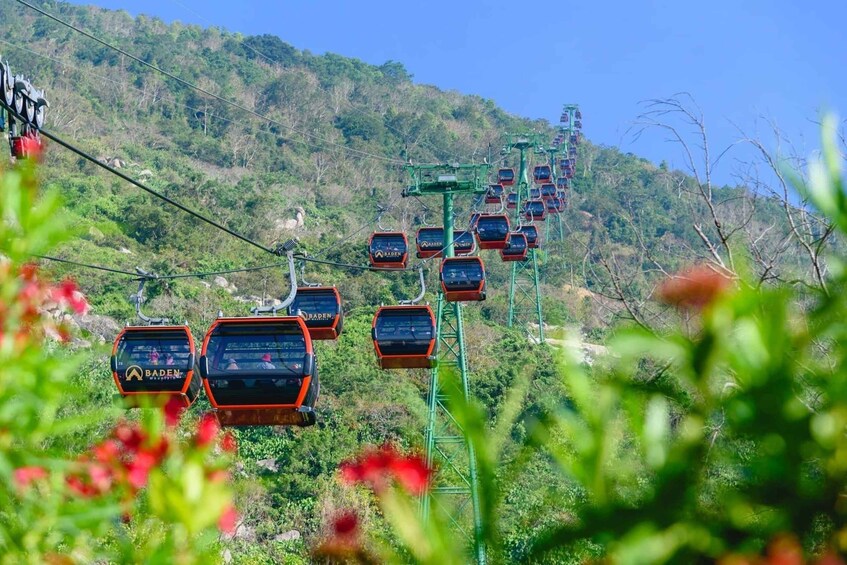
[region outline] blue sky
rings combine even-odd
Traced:
[[[577,102],[583,108],[585,133],[593,142],[616,146],[658,162],[664,159],[676,166],[683,166],[681,153],[657,134],[634,139],[627,131],[640,110],[639,101],[690,91],[705,114],[714,151],[738,138],[737,126],[753,134],[758,115],[773,119],[805,155],[818,146],[816,119],[823,108],[847,114],[847,2],[830,0],[807,2],[783,0],[713,0],[709,2],[654,0],[622,2],[607,0],[571,3],[540,0],[530,3],[431,0],[427,2],[371,2],[288,0],[95,0],[94,4],[207,26],[216,25],[247,34],[273,33],[298,48],[318,53],[332,52],[380,65],[387,60],[401,61],[419,82],[491,98],[511,113],[556,121],[563,102]],[[731,183],[732,159],[726,159],[717,179]],[[744,151],[734,155],[744,160]]]

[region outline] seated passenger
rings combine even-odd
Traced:
[[[276,369],[275,365],[271,361],[271,357],[270,353],[265,353],[262,357],[260,362],[258,366],[259,369],[269,370]]]

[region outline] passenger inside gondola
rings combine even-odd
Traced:
[[[182,388],[187,371],[193,369],[190,348],[184,333],[176,333],[174,337],[136,337],[126,333],[117,348],[115,360],[116,364],[115,368],[125,392],[135,392],[151,390],[162,391],[178,391]],[[135,379],[129,368],[136,367],[146,374],[147,370],[160,367],[162,359],[164,351],[164,364],[173,368],[168,370],[160,369],[153,375]]]
[[[453,259],[444,264],[443,273],[445,286],[451,291],[472,290],[479,288],[480,284],[485,278],[484,270],[481,261],[472,258],[460,260]]]

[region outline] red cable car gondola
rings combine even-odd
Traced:
[[[538,199],[536,200],[530,200],[525,203],[524,210],[524,215],[527,220],[532,221],[544,221],[546,218],[546,206],[543,200]]]
[[[443,227],[420,227],[416,234],[416,245],[417,251],[416,256],[422,259],[434,257],[440,254],[443,246],[444,232]]]
[[[557,197],[546,200],[546,212],[550,214],[558,214],[561,210],[563,206],[561,200]]]
[[[114,380],[122,397],[126,399],[131,406],[138,406],[137,400],[142,397],[178,397],[185,407],[190,406],[197,397],[201,387],[201,380],[195,369],[195,344],[189,328],[185,326],[130,326],[124,328],[117,336],[114,343],[110,363]]]
[[[555,197],[556,193],[556,185],[551,183],[546,183],[541,186],[540,191],[540,197],[544,199],[551,198]]]
[[[223,426],[277,425],[310,426],[316,421],[314,408],[320,391],[316,362],[309,330],[304,320],[300,316],[270,317],[257,316],[253,317],[219,318],[210,326],[203,343],[200,361],[200,369],[206,392],[220,422]]]
[[[579,120],[583,119],[582,118],[582,115],[580,110],[576,110],[575,113],[575,118]]]
[[[540,184],[548,182],[551,180],[552,174],[551,169],[549,165],[539,165],[534,168],[533,175],[535,183]]]
[[[513,169],[509,168],[502,168],[498,170],[498,183],[503,186],[513,186],[515,178],[515,173]]]
[[[565,177],[559,177],[557,180],[556,184],[556,188],[560,190],[567,189],[569,186],[569,180]]]
[[[402,305],[400,306],[383,306],[378,309],[372,322],[372,336],[379,365],[383,369],[433,368],[436,364],[435,345],[436,338],[435,317],[430,306]]]
[[[478,243],[481,249],[501,249],[507,246],[510,229],[510,223],[508,217],[504,214],[493,214],[489,215],[483,215],[478,219],[476,231]]]
[[[442,260],[440,276],[445,300],[452,302],[461,301],[480,301],[485,300],[485,282],[486,284],[484,265],[480,257],[450,257]]]
[[[539,248],[539,233],[537,227],[531,224],[529,225],[523,225],[519,227],[518,232],[522,233],[526,237],[528,249],[532,249]]]
[[[540,188],[539,188],[534,187],[529,190],[529,200],[533,200],[541,198],[541,193]]]
[[[455,255],[460,256],[468,255],[476,252],[477,246],[473,231],[465,230],[454,230],[453,235],[453,250]]]
[[[502,197],[504,190],[503,185],[499,184],[490,184],[485,196],[485,204],[495,204],[500,205],[502,202]]]
[[[516,192],[512,192],[507,195],[506,206],[507,209],[515,209],[517,206],[518,196]]]
[[[306,287],[298,287],[296,294],[288,309],[289,316],[295,316],[299,315],[304,319],[312,340],[335,340],[341,334],[343,327],[343,313],[341,296],[336,287],[304,286]]]
[[[408,241],[405,233],[399,232],[374,232],[369,239],[368,247],[370,264],[374,267],[387,268],[406,268],[408,260]]]
[[[511,234],[508,246],[500,250],[500,255],[503,262],[522,261],[527,257],[528,249],[527,237],[522,233],[516,232]]]

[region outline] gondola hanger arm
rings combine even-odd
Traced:
[[[398,302],[402,305],[414,305],[421,301],[424,298],[426,291],[425,279],[423,267],[421,264],[418,268],[421,287],[421,291],[419,295],[413,299],[409,300],[405,300]]]
[[[138,267],[135,268],[136,272],[140,275],[138,288],[137,292],[130,297],[131,302],[135,305],[136,313],[139,319],[140,319],[148,325],[165,325],[169,323],[169,319],[165,318],[155,318],[146,316],[141,310],[141,306],[145,301],[143,293],[144,287],[147,281],[153,279],[157,278],[155,274],[149,273]]]
[[[271,313],[274,317],[278,311],[286,309],[295,299],[297,291],[297,279],[294,253],[297,243],[297,239],[292,239],[277,247],[276,253],[280,255],[284,253],[286,255],[289,274],[290,289],[288,295],[281,304],[277,305],[256,307],[250,311],[255,315]]]

